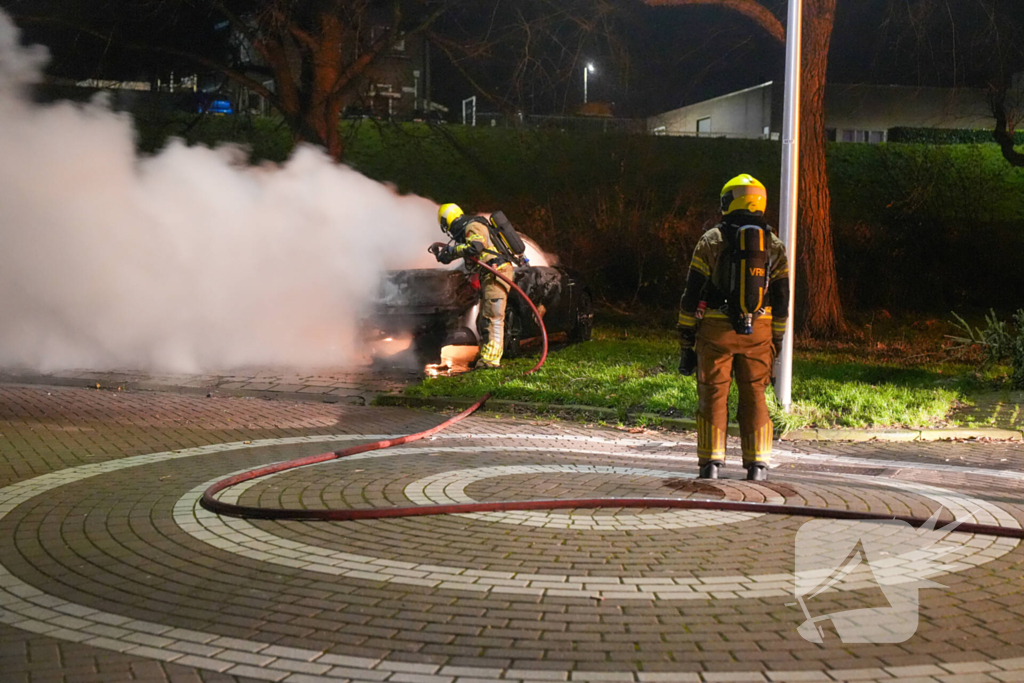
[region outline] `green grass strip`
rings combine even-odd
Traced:
[[[642,332],[623,340],[621,331],[598,329],[594,341],[558,349],[551,354],[545,368],[530,377],[521,376],[535,361],[528,358],[506,361],[501,369],[428,379],[406,389],[406,395],[422,397],[475,397],[491,391],[494,398],[559,405],[589,405],[616,409],[623,418],[629,413],[646,412],[673,417],[693,417],[697,406],[696,380],[677,374],[678,350],[673,335],[665,332]],[[906,367],[853,361],[817,351],[795,362],[792,415],[785,415],[770,401],[774,419],[784,431],[802,427],[926,427],[944,423],[957,405],[968,400],[969,387],[952,376],[954,369],[948,366]],[[730,396],[730,414],[735,416],[736,392],[734,386]]]

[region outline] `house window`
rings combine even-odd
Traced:
[[[707,118],[698,119],[697,124],[697,131],[698,135],[706,133],[712,133],[712,128],[711,124],[712,120],[711,117],[705,117]]]
[[[852,130],[842,130],[842,141],[846,143],[855,143],[878,144],[886,141],[886,131]]]

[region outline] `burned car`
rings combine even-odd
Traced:
[[[444,346],[479,346],[485,322],[479,315],[479,278],[461,266],[453,269],[419,269],[392,271],[385,276],[371,318],[366,321],[368,329],[378,336],[411,335],[416,352],[425,362],[435,362]],[[531,299],[542,314],[549,337],[563,335],[571,342],[587,341],[591,337],[593,321],[592,294],[579,275],[561,266],[525,266],[514,269],[514,281]],[[504,356],[512,358],[520,354],[525,343],[540,336],[540,329],[529,307],[515,291],[509,293],[505,322]]]

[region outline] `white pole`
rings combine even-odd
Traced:
[[[588,77],[590,66],[589,65],[584,67],[584,82],[583,103],[587,105],[588,99]]]
[[[790,289],[789,325],[777,363],[775,390],[778,401],[787,412],[792,408],[792,375],[793,367],[795,291],[797,254],[797,227],[799,187],[800,98],[801,84],[802,22],[802,0],[789,0],[787,33],[784,125],[782,155],[782,181],[780,211],[780,234],[787,251],[789,261]]]

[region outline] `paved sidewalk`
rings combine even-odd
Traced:
[[[418,369],[379,365],[367,365],[353,368],[331,368],[302,372],[269,368],[242,368],[226,374],[156,374],[126,371],[100,372],[81,370],[50,373],[10,370],[0,370],[0,384],[20,384],[98,388],[119,390],[164,391],[200,395],[277,398],[292,400],[368,405],[376,395],[399,391],[422,378],[422,371]]]
[[[241,469],[433,426],[439,416],[415,410],[154,392],[0,385],[0,682],[5,683],[237,682],[241,681],[437,683],[572,681],[693,682],[910,680],[934,683],[994,683],[1024,679],[1024,551],[1015,540],[963,536],[955,565],[930,579],[948,587],[922,589],[919,630],[905,643],[844,644],[826,620],[824,643],[809,643],[796,632],[806,616],[793,603],[794,542],[805,518],[662,510],[501,513],[336,523],[260,522],[217,518],[195,505],[210,482]],[[766,485],[741,481],[734,439],[723,482],[696,482],[694,445],[687,435],[639,434],[560,423],[475,416],[432,441],[284,473],[235,491],[241,503],[266,506],[377,507],[461,500],[600,497],[686,497],[812,505],[926,516],[938,507],[975,512],[988,523],[1009,526],[1024,524],[1024,447],[1019,444],[786,444]],[[808,603],[815,615],[883,606],[885,595],[860,572]]]

